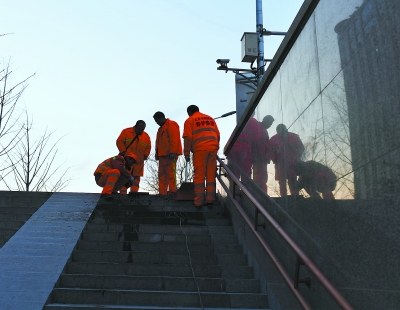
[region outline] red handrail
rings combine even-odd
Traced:
[[[278,233],[287,243],[303,262],[311,271],[333,298],[343,309],[352,310],[353,308],[330,281],[325,276],[306,254],[301,249],[295,242],[283,229],[279,224],[262,206],[244,185],[239,180],[219,157],[217,155],[217,160],[232,179],[241,189],[243,194],[245,194],[258,210],[268,221]],[[218,179],[237,209],[249,225],[264,248],[281,274],[291,290],[304,309],[311,309],[304,298],[296,288],[294,288],[292,279],[288,276],[286,271],[260,234],[252,227],[252,223],[239,204],[235,199],[219,175],[217,174]],[[272,198],[268,197],[269,202],[279,207],[279,206]]]

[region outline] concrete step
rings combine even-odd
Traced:
[[[227,292],[260,293],[259,281],[252,279],[233,279],[211,278],[175,277],[144,276],[99,275],[63,274],[60,279],[59,287],[70,288],[101,289],[113,289],[136,290],[173,291],[181,291],[188,292],[200,290],[202,292]]]
[[[57,288],[53,290],[52,299],[54,303],[70,303],[72,299],[76,304],[82,304],[86,303],[93,304],[124,305],[149,306],[166,307],[209,307],[240,308],[266,308],[268,303],[266,295],[247,293],[226,293],[204,292],[200,293],[196,292],[151,291],[143,290],[107,290],[85,289]]]
[[[110,222],[96,223],[88,223],[85,229],[91,231],[128,231],[137,230],[145,226],[161,226],[159,225],[179,227],[182,225],[182,227],[202,227],[206,226],[206,220],[192,220],[191,222],[181,223],[176,219],[145,218],[145,219],[138,218],[128,222],[114,223]]]
[[[106,251],[129,251],[131,250],[136,252],[140,251],[145,252],[149,252],[182,253],[187,253],[188,248],[191,253],[204,253],[227,254],[243,254],[242,246],[238,244],[218,244],[214,245],[210,244],[193,244],[191,243],[187,245],[183,243],[163,242],[131,242],[99,241],[90,241],[80,240],[77,245],[77,250],[95,250],[100,249]]]
[[[260,282],[254,278],[253,268],[248,265],[248,260],[237,240],[229,220],[225,216],[223,207],[217,205],[212,209],[204,208],[200,211],[186,202],[165,201],[149,196],[142,196],[134,199],[128,195],[109,203],[99,203],[89,219],[73,252],[49,299],[50,304],[46,305],[43,309],[176,309],[207,309],[212,310],[231,308],[254,309],[266,308],[268,304],[267,296],[260,294]]]
[[[182,234],[182,229],[185,234],[208,234],[208,229],[205,224],[197,226],[187,225],[171,225],[149,224],[132,224],[114,223],[106,224],[89,224],[85,227],[85,231],[111,232],[130,232],[153,233]]]
[[[154,265],[136,265],[129,263],[111,263],[77,262],[67,262],[66,273],[71,274],[82,274],[105,275],[124,275],[147,276],[189,277],[193,276],[191,265],[172,264]],[[200,265],[192,264],[194,273],[198,277],[221,278],[229,278],[250,279],[254,277],[252,267],[248,266],[228,266],[206,265]]]
[[[124,218],[118,218],[114,217],[110,218],[106,217],[102,218],[95,218],[88,223],[93,224],[102,225],[106,224],[113,225],[113,224],[117,225],[134,224],[149,224],[176,225],[180,225],[182,222],[182,225],[198,225],[196,226],[206,225],[206,219],[203,218],[199,219],[194,218],[192,219],[187,219],[183,220],[179,218],[152,217],[142,217],[128,216]]]
[[[206,225],[209,226],[230,226],[231,224],[229,219],[206,219]]]
[[[53,310],[111,310],[130,310],[128,309],[135,310],[223,310],[227,308],[214,308],[195,307],[197,308],[191,307],[160,307],[154,306],[156,307],[146,306],[131,306],[125,305],[121,306],[115,305],[106,305],[76,304],[49,304],[42,309]],[[260,308],[250,308],[246,307],[241,309],[252,310],[259,310]],[[261,308],[263,309],[267,310],[270,308]]]
[[[103,225],[106,224],[111,225],[140,224],[151,224],[174,225],[180,225],[186,226],[190,225],[201,226],[207,225],[218,226],[226,226],[230,225],[230,221],[227,219],[221,219],[189,218],[182,219],[180,218],[176,218],[154,217],[156,216],[148,217],[138,217],[135,215],[130,216],[122,217],[95,217],[88,222],[91,224]]]
[[[191,262],[194,264],[228,265],[242,266],[247,265],[247,256],[243,254],[224,254],[202,253],[190,253],[190,258],[187,253],[175,253],[153,252],[116,251],[85,251],[75,250],[72,255],[72,260],[76,262],[102,262],[123,263],[146,264],[188,264]]]
[[[162,225],[140,224],[135,225],[125,224],[90,224],[85,227],[85,231],[108,232],[128,233],[131,232],[169,234],[185,234],[189,235],[208,234],[234,234],[233,227],[229,226],[205,226],[181,225]]]
[[[216,218],[214,217],[210,217],[212,213],[190,212],[165,212],[161,207],[159,211],[155,210],[148,210],[147,208],[135,209],[131,208],[123,210],[118,210],[114,209],[104,210],[96,209],[91,216],[91,220],[104,219],[108,219],[113,222],[117,222],[129,217],[142,218],[182,218],[199,219]],[[224,218],[222,214],[218,218]]]
[[[173,213],[180,212],[188,214],[193,213],[219,213],[224,212],[224,207],[218,203],[215,203],[213,208],[202,207],[201,209],[198,209],[191,203],[179,201],[169,201],[151,200],[143,201],[142,204],[135,203],[135,200],[131,203],[112,201],[104,203],[100,200],[97,206],[97,210],[104,210],[127,211],[125,210],[144,212],[142,211],[161,212],[168,212]]]
[[[152,233],[175,234],[233,234],[233,227],[229,226],[205,226],[205,224],[197,226],[191,225],[168,225],[146,224],[130,224],[109,223],[105,224],[89,224],[85,227],[85,231],[108,232],[131,232]]]
[[[186,238],[188,243],[210,243],[211,237],[209,234],[196,235],[189,234],[186,236],[181,232],[180,234],[150,233],[126,232],[103,232],[83,231],[81,235],[81,240],[92,241],[128,241],[151,242],[185,242]]]

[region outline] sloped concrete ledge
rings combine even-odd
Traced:
[[[100,196],[99,194],[70,193],[54,193],[43,205],[0,250],[0,309],[27,309],[31,310],[42,309],[62,271],[76,243]]]

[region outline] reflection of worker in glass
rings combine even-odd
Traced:
[[[304,150],[304,146],[298,135],[287,131],[285,124],[279,124],[276,128],[277,134],[270,138],[270,142],[271,158],[275,164],[275,180],[278,180],[280,189],[280,196],[287,196],[286,179],[287,181],[291,195],[298,195],[298,191],[295,186],[297,175],[295,167],[298,162],[300,162]]]
[[[229,153],[228,158],[234,164],[229,167],[238,178],[241,174],[238,167],[249,177],[253,174],[253,180],[263,191],[267,192],[267,187],[266,185],[268,176],[267,171],[267,165],[271,159],[268,158],[269,140],[269,136],[262,122],[258,122],[253,116],[248,121],[246,125]],[[241,181],[245,185],[247,182],[247,178],[242,176]],[[266,125],[270,121],[272,125],[273,119],[271,115],[270,118],[266,121]]]
[[[270,147],[268,130],[271,126],[275,119],[270,115],[266,115],[263,119],[261,123],[265,130],[266,135],[265,142],[261,140],[257,143],[265,143],[266,144],[259,147],[259,152],[263,154],[261,156],[262,160],[260,161],[254,160],[253,163],[253,173],[256,184],[265,184],[265,192],[267,192],[266,184],[268,180],[268,173],[267,166],[270,162]]]
[[[336,186],[336,176],[331,169],[325,166],[320,163],[310,160],[312,161],[301,162],[297,163],[296,168],[297,173],[299,178],[296,184],[296,189],[299,190],[303,188],[309,194],[311,198],[321,198],[319,194],[321,192],[323,199],[335,199],[332,193]]]

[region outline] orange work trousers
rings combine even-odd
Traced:
[[[175,193],[176,191],[176,158],[172,159],[171,159],[167,156],[160,156],[159,159],[158,177],[159,181],[159,194],[163,195],[167,195],[168,193],[168,187],[169,189],[169,193]]]
[[[216,161],[217,151],[195,151],[193,154],[194,178],[194,204],[199,207],[206,203],[211,203],[215,200],[216,186]]]
[[[103,187],[101,194],[111,194],[119,191],[128,181],[128,179],[120,175],[120,171],[117,169],[110,169],[106,171],[105,172],[96,182],[98,186]]]
[[[133,184],[130,188],[130,192],[138,192],[139,190],[140,176],[133,176],[134,180],[133,179]],[[122,187],[120,191],[120,194],[127,194],[127,189],[126,187]]]

